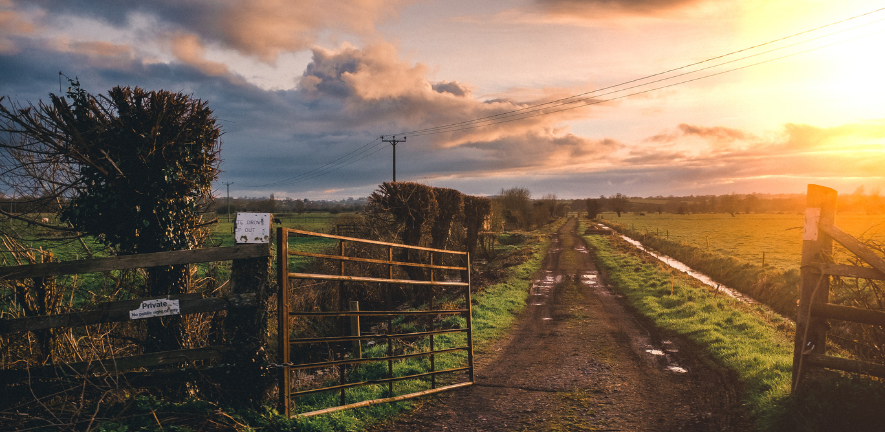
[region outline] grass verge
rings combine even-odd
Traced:
[[[148,397],[139,397],[135,409],[125,424],[110,422],[100,425],[101,431],[170,430],[186,431],[197,430],[206,425],[239,430],[258,431],[358,431],[411,408],[416,401],[411,400],[378,405],[307,418],[301,417],[286,418],[270,407],[261,412],[252,410],[236,411],[211,405],[204,401],[194,401],[183,403],[172,403]],[[501,245],[501,259],[492,261],[488,265],[504,275],[494,283],[484,287],[472,296],[475,353],[482,355],[484,349],[507,332],[525,306],[533,276],[539,270],[549,245],[549,235],[561,226],[563,219],[538,231],[520,234],[519,245]],[[304,412],[336,405],[337,394],[306,398],[300,403],[299,410]],[[384,386],[368,387],[359,393],[348,392],[348,402],[389,396]],[[424,372],[427,368],[426,359],[396,362],[396,375]],[[362,381],[386,375],[386,366],[375,371],[370,367],[357,369],[351,372],[351,381]],[[397,383],[397,395],[427,389],[427,383],[416,379]],[[463,337],[441,335],[436,338],[436,349],[464,345]],[[465,361],[466,357],[453,355],[448,358],[437,357],[437,368],[453,367]],[[363,351],[366,357],[386,355],[386,346],[381,345]],[[183,425],[170,426],[166,420],[174,421],[188,419]],[[419,346],[414,348],[419,351],[424,348]]]
[[[796,314],[796,302],[798,298],[799,274],[797,270],[782,271],[749,263],[732,257],[710,252],[694,245],[666,239],[660,236],[630,230],[627,226],[607,221],[606,224],[622,234],[639,241],[646,247],[675,259],[708,276],[717,282],[734,289],[767,305],[782,315],[794,319]]]
[[[624,295],[639,312],[648,317],[659,327],[684,336],[708,352],[716,362],[736,372],[745,391],[744,400],[760,431],[834,431],[880,430],[883,424],[881,410],[885,403],[885,388],[879,380],[830,374],[811,380],[796,393],[790,394],[792,359],[792,337],[775,315],[767,314],[761,309],[724,296],[715,296],[713,292],[675,271],[647,258],[631,246],[615,237],[601,236],[585,236],[589,246],[595,250],[599,266],[607,275],[611,284]]]

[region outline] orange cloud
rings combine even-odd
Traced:
[[[207,4],[209,15],[199,21],[204,35],[210,35],[229,46],[241,52],[257,56],[271,63],[282,51],[298,51],[310,47],[320,32],[332,29],[352,32],[365,35],[374,33],[375,22],[384,17],[395,16],[401,6],[413,2],[409,0],[338,0],[322,1],[300,0],[243,0],[220,3],[212,1]]]
[[[172,39],[172,52],[179,60],[196,68],[206,74],[212,76],[223,76],[229,74],[229,70],[227,66],[221,63],[210,61],[205,58],[205,49],[197,35],[178,35]]]

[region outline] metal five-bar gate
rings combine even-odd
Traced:
[[[307,416],[411,398],[471,385],[474,381],[474,372],[469,259],[468,253],[412,246],[283,228],[277,229],[278,302],[278,332],[281,362],[279,385],[279,409],[289,417],[295,411],[311,410],[297,414]],[[334,325],[323,327],[337,329],[337,334],[308,337],[291,334],[294,320],[314,320],[318,319],[337,320]],[[301,290],[338,295],[337,310],[318,310],[318,306],[294,308]],[[297,239],[326,239],[328,249],[336,248],[336,252],[309,252],[298,246]],[[312,273],[290,272],[290,260],[313,259]],[[321,407],[315,396],[336,394],[334,406]],[[311,396],[315,398],[293,411],[293,402]],[[355,292],[373,300],[360,304],[352,299]],[[326,359],[316,359],[316,353],[324,350]],[[311,328],[302,324],[299,329]]]

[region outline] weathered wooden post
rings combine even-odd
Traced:
[[[792,376],[792,387],[795,391],[801,377],[803,356],[809,354],[824,354],[826,350],[826,321],[821,318],[811,318],[812,303],[827,303],[829,294],[829,278],[821,274],[819,269],[813,264],[825,262],[826,258],[833,253],[833,239],[819,228],[820,225],[833,225],[838,192],[830,188],[809,183],[807,191],[807,201],[800,271],[800,285]]]
[[[230,280],[231,294],[255,293],[255,306],[229,308],[225,323],[225,333],[229,342],[224,361],[231,366],[224,388],[231,396],[231,401],[242,406],[259,407],[272,383],[274,378],[269,370],[268,333],[269,316],[268,299],[272,291],[270,275],[271,271],[270,228],[272,219],[269,214],[249,214],[237,213],[237,243],[267,243],[267,257],[233,260]],[[244,229],[252,229],[258,231],[246,231],[249,238],[243,239],[239,238]]]

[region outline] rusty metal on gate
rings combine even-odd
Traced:
[[[280,350],[279,411],[290,417],[293,413],[293,403],[299,398],[325,392],[337,392],[338,406],[297,414],[304,416],[323,414],[346,409],[402,400],[472,385],[474,381],[474,368],[469,266],[469,257],[467,253],[376,241],[278,227],[277,236],[278,306],[278,334]],[[338,311],[290,311],[293,280],[311,280],[317,283],[337,282],[339,293]],[[350,322],[349,326],[338,326],[348,333],[316,338],[289,337],[293,319],[309,319],[329,316]],[[307,344],[325,344],[329,346],[351,344],[353,352],[323,361],[292,362],[293,353]],[[357,284],[364,290],[386,290],[387,298],[384,310],[362,310],[357,303],[344,298],[345,286]],[[408,286],[428,291],[429,305],[421,310],[398,310],[392,299],[396,289]],[[337,262],[335,274],[309,274],[289,271],[289,260],[292,255]],[[337,255],[290,250],[289,242],[294,237],[319,237],[338,241]],[[438,287],[450,288],[463,298],[463,309],[438,309],[434,307],[433,290]],[[421,318],[430,323],[428,331],[394,332],[393,320],[398,317]],[[324,382],[321,386],[302,390],[293,389],[295,371],[313,378],[338,375],[335,382]],[[374,364],[386,364],[387,376],[364,381],[347,371]],[[381,266],[388,277],[370,277],[347,273],[345,263]],[[347,391],[366,386],[384,387],[384,398],[347,402],[357,397]],[[394,364],[416,358],[428,358],[426,370],[396,375]],[[437,349],[435,336],[465,333],[466,345]],[[441,356],[458,354],[466,357],[466,365],[438,370],[437,359]],[[467,324],[459,328],[435,328],[434,317],[462,316]],[[385,318],[387,322],[376,327],[374,334],[360,334],[360,317],[371,319]],[[408,380],[421,380],[428,389],[399,391],[405,394],[397,394],[397,384]],[[386,257],[382,259],[355,255],[361,248],[386,248]],[[386,356],[362,356],[362,346],[386,345]],[[421,279],[395,276],[407,268],[417,269],[428,277]],[[394,250],[411,258],[394,260]],[[456,272],[459,280],[449,280],[443,276]],[[406,350],[403,341],[413,341]],[[395,350],[394,345],[399,343],[401,347]],[[443,385],[438,385],[438,376]]]

